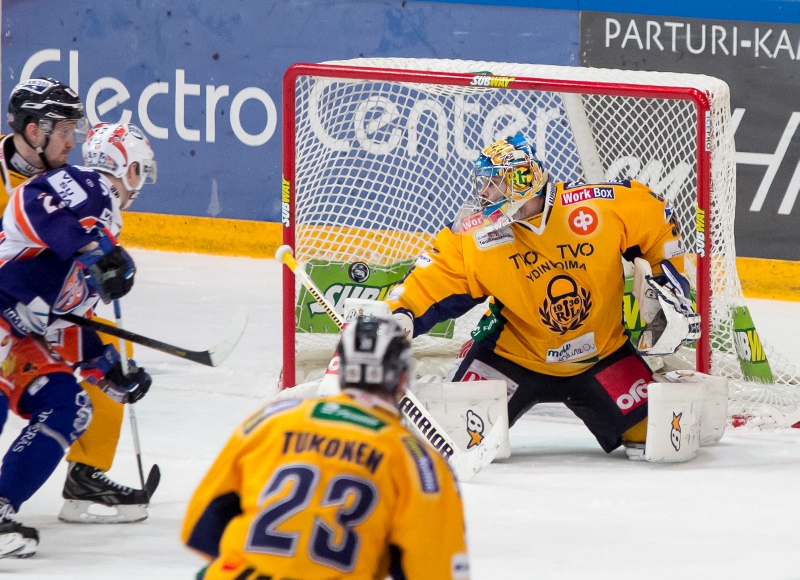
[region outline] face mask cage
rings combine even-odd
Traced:
[[[530,165],[527,161],[502,165],[496,165],[480,159],[473,171],[473,179],[475,196],[461,207],[450,229],[455,233],[472,233],[479,228],[500,229],[516,221],[519,209],[530,199],[543,194],[546,175],[538,164]]]

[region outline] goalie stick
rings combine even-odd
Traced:
[[[445,431],[411,391],[407,389],[399,405],[400,410],[417,433],[447,460],[459,481],[469,479],[494,459],[502,443],[503,417],[498,420],[480,445],[471,451],[461,451]],[[276,250],[275,259],[287,266],[341,330],[346,322],[324,296],[313,281],[294,258],[292,248],[284,244]],[[438,435],[444,443],[435,448],[431,442]],[[427,423],[424,430],[418,425]]]
[[[160,481],[160,469],[156,463],[151,467],[146,482],[144,476],[143,466],[138,429],[138,424],[135,412],[135,404],[128,404],[129,419],[132,432],[132,436],[141,486],[146,493],[149,501],[156,489]],[[123,374],[127,376],[128,370],[128,361],[126,345],[124,339],[119,339],[119,345],[120,361]],[[120,300],[116,299],[113,302],[116,326],[118,328],[123,329]]]
[[[97,321],[72,314],[63,314],[58,317],[81,327],[88,328],[162,352],[207,366],[215,367],[222,363],[234,349],[245,329],[247,323],[247,319],[244,309],[239,309],[234,318],[227,328],[221,341],[210,349],[202,351],[194,351],[185,349],[134,333],[130,331]]]

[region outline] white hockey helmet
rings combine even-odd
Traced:
[[[404,377],[407,382],[410,378],[411,347],[403,329],[393,319],[372,315],[360,315],[353,321],[349,322],[343,331],[337,350],[340,360],[340,383],[343,388],[350,387],[374,392],[395,393]]]
[[[108,173],[122,180],[125,187],[131,194],[131,201],[135,198],[144,183],[155,184],[157,177],[157,165],[148,140],[143,131],[135,125],[130,123],[99,123],[90,131],[82,147],[84,166]],[[135,190],[128,181],[127,176],[128,168],[134,163],[138,163],[138,173],[141,178]]]

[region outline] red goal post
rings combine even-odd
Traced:
[[[686,74],[433,59],[356,59],[318,64],[295,64],[285,72],[283,88],[283,240],[338,308],[346,294],[362,292],[361,297],[381,297],[399,275],[393,264],[408,265],[451,218],[470,191],[470,167],[481,147],[495,139],[520,130],[533,140],[552,178],[558,181],[637,179],[670,199],[684,238],[687,273],[696,292],[697,309],[702,318],[702,337],[694,349],[685,349],[680,356],[698,370],[740,378],[732,309],[744,305],[736,269],[733,227],[735,208],[735,153],[727,83],[713,77]],[[296,385],[301,362],[321,344],[321,361],[333,351],[336,329],[323,323],[289,270],[283,269],[283,387]],[[454,343],[467,339],[475,319],[463,328],[455,325]],[[359,286],[359,276],[385,274],[381,282]]]

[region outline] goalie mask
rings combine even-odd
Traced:
[[[100,123],[92,129],[83,145],[82,150],[85,166],[99,171],[108,173],[122,180],[125,187],[131,194],[128,206],[138,194],[141,187],[146,183],[153,184],[157,178],[157,167],[153,152],[146,136],[137,126],[130,123],[120,124]],[[133,163],[137,164],[140,179],[136,188],[132,187],[127,178],[128,169]]]
[[[478,227],[487,227],[491,229],[499,229],[519,220],[518,212],[530,199],[542,195],[548,179],[548,174],[534,149],[520,132],[515,135],[496,141],[485,148],[474,163],[473,178],[475,198],[464,204],[458,213],[451,229],[456,233],[467,233]]]
[[[392,318],[384,318],[368,315],[361,315],[347,325],[343,331],[337,350],[340,360],[339,376],[342,388],[357,388],[372,392],[395,393],[402,379],[410,376],[411,350],[410,343],[405,337],[403,329]]]

